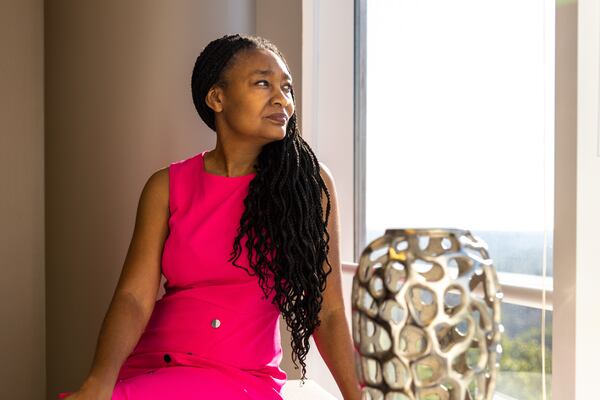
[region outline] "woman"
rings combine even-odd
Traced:
[[[318,160],[298,130],[292,81],[287,63],[275,45],[258,36],[226,35],[209,43],[196,60],[191,82],[194,105],[203,121],[218,135],[215,149],[202,152],[157,171],[148,179],[140,198],[133,237],[113,299],[102,326],[91,370],[77,393],[61,393],[58,398],[85,399],[281,399],[281,389],[288,375],[278,367],[282,357],[278,317],[282,315],[291,334],[292,360],[300,362],[303,381],[307,375],[305,361],[311,335],[346,400],[360,399],[360,388],[354,366],[354,351],[342,298],[339,247],[339,226],[336,193],[331,172]],[[156,302],[161,272],[166,276],[165,295]]]

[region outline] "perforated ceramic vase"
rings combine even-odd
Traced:
[[[383,235],[369,244],[362,253],[357,270],[353,278],[352,297],[352,333],[356,351],[356,366],[362,386],[362,400],[492,400],[495,387],[499,357],[502,351],[500,341],[503,330],[500,317],[502,293],[492,261],[489,257],[486,244],[467,230],[455,229],[387,229]]]

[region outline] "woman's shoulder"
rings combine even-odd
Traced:
[[[162,204],[168,205],[169,197],[169,183],[170,179],[169,174],[169,166],[158,169],[152,173],[148,179],[145,185],[145,190],[149,196],[153,197],[159,200]]]
[[[150,175],[149,180],[153,180],[159,182],[159,186],[162,183],[163,186],[165,182],[168,184],[169,174],[169,166],[167,166],[157,170]]]

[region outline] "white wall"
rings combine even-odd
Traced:
[[[598,399],[597,369],[600,352],[598,344],[598,334],[600,330],[600,319],[598,289],[600,282],[600,263],[598,251],[600,247],[600,176],[599,119],[600,101],[599,97],[600,17],[600,3],[596,0],[579,0],[578,5],[578,91],[577,102],[578,106],[577,121],[577,201],[576,296],[576,393],[577,399]]]
[[[350,0],[303,0],[303,36],[302,59],[303,91],[303,134],[322,162],[329,167],[334,178],[338,195],[341,236],[341,262],[352,262],[354,257],[353,253],[354,231],[354,110],[354,2]],[[307,376],[312,379],[339,399],[343,399],[333,377],[319,354],[313,339],[307,361],[308,369]],[[348,273],[343,273],[343,292],[348,323],[351,324],[350,300],[352,275]]]

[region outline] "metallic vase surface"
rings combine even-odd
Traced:
[[[387,229],[384,234],[370,243],[361,254],[358,268],[353,278],[352,297],[352,334],[356,352],[356,366],[363,389],[362,398],[370,400],[492,400],[495,386],[499,359],[502,351],[500,344],[503,328],[500,317],[502,293],[486,244],[467,230],[438,228],[424,229]]]

